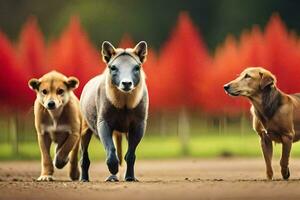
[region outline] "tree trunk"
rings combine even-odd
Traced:
[[[178,120],[178,133],[180,140],[182,148],[182,151],[183,155],[188,155],[189,153],[189,144],[190,128],[189,119],[187,111],[183,108],[179,113]]]

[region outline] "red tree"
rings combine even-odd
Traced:
[[[3,33],[0,33],[0,67],[1,71],[0,76],[0,95],[1,93],[0,100],[2,109],[8,108],[16,110],[17,109],[23,109],[26,104],[27,106],[30,101],[30,97],[32,98],[33,96],[27,85],[27,81],[24,75],[24,70],[20,69],[18,65],[17,59],[13,48],[11,44],[7,38]]]
[[[227,37],[224,45],[218,48],[215,54],[211,68],[207,75],[203,81],[203,86],[202,90],[205,97],[203,104],[204,109],[208,112],[216,114],[231,113],[240,112],[240,110],[235,109],[241,106],[241,100],[236,98],[236,99],[231,98],[226,95],[223,88],[223,85],[237,77],[235,76],[243,70],[244,64],[240,58],[240,54],[236,40],[232,36]]]
[[[192,109],[200,103],[202,99],[198,93],[199,87],[207,69],[210,59],[206,48],[199,33],[193,24],[187,13],[182,12],[179,17],[178,22],[170,37],[162,48],[159,60],[159,73],[156,73],[160,80],[155,84],[158,84],[159,98],[161,102],[161,107],[175,109],[182,106],[192,108]]]
[[[103,68],[103,65],[101,61],[100,48],[97,52],[91,44],[85,32],[83,30],[77,17],[72,17],[69,25],[59,38],[50,45],[49,52],[49,66],[53,69],[55,69],[69,76],[76,76],[80,81],[80,87],[76,91],[77,94],[80,94],[82,89],[86,82],[94,76],[102,72]]]
[[[46,50],[42,33],[41,32],[38,27],[36,18],[34,17],[30,17],[25,24],[22,29],[19,40],[18,51],[18,58],[22,68],[26,69],[27,75],[26,77],[29,78],[33,76],[39,77],[40,76],[46,72]]]
[[[281,20],[279,16],[276,14],[271,17],[269,22],[266,27],[264,36],[265,38],[265,42],[270,60],[270,64],[269,69],[276,75],[278,80],[278,84],[281,89],[286,92],[295,92],[300,91],[300,51],[299,40],[294,33],[289,33],[286,27]]]

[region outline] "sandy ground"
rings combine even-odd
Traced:
[[[279,165],[278,160],[274,160],[275,180],[271,181],[265,181],[264,164],[262,159],[235,159],[209,159],[157,160],[137,161],[136,172],[138,178],[141,182],[131,183],[124,182],[112,183],[107,183],[103,181],[108,173],[104,162],[92,163],[90,172],[91,182],[87,183],[75,182],[70,182],[67,176],[67,168],[62,170],[56,170],[55,175],[56,180],[53,182],[37,182],[33,180],[38,177],[40,170],[39,162],[0,162],[0,199],[7,200],[28,199],[32,200],[37,199],[61,199],[65,200],[88,199],[123,199],[121,200],[132,199],[210,199],[300,199],[300,160],[292,159],[290,163],[291,175],[291,179],[288,181],[281,180]],[[123,176],[125,168],[123,167],[120,174]]]

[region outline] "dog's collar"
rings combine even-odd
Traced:
[[[139,65],[143,64],[133,55],[126,50],[128,49],[124,49],[124,50],[116,54],[108,63],[109,66],[115,59],[116,59],[121,56],[126,55],[127,55],[134,59],[138,64]]]

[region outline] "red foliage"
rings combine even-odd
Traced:
[[[121,48],[133,48],[135,45],[131,37],[127,34],[125,34],[122,38],[120,42],[118,47]]]
[[[265,31],[265,44],[267,48],[270,61],[268,68],[277,76],[278,81],[278,85],[283,91],[288,92],[300,92],[300,48],[298,39],[294,33],[289,33],[277,13],[271,17],[270,21],[267,25]]]
[[[98,74],[103,70],[103,66],[100,54],[100,50],[97,52],[90,42],[85,32],[83,31],[78,18],[74,17],[71,20],[69,25],[59,38],[55,41],[52,42],[49,48],[49,65],[51,68],[61,72],[68,76],[76,76],[80,80],[80,84],[79,89],[76,90],[76,94],[80,94],[83,87],[89,79]]]
[[[8,108],[14,110],[21,108],[29,103],[30,99],[30,93],[29,89],[27,85],[27,81],[23,75],[25,70],[19,70],[18,64],[14,50],[11,44],[7,38],[4,34],[0,32],[0,72],[1,70],[0,77],[0,96],[1,110]]]
[[[160,92],[161,92],[160,88],[161,80],[161,76],[159,76],[160,73],[160,69],[158,65],[158,61],[156,53],[150,48],[149,47],[147,59],[143,67],[146,75],[146,81],[148,89],[149,95],[150,106],[149,108],[153,111],[158,111],[162,108],[161,105]]]
[[[216,114],[230,113],[235,112],[240,112],[240,110],[236,108],[241,106],[241,99],[236,98],[234,99],[229,97],[225,93],[223,87],[224,84],[235,78],[237,74],[243,70],[244,64],[243,59],[240,59],[240,53],[237,44],[236,40],[231,36],[227,37],[224,45],[218,48],[214,57],[212,65],[204,80],[202,82],[202,95],[205,97],[203,103],[203,107],[205,111]]]
[[[223,92],[222,85],[235,78],[235,74],[239,73],[247,67],[252,66],[262,66],[270,70],[275,74],[278,80],[278,84],[279,88],[288,93],[293,92],[300,91],[300,48],[298,40],[296,36],[288,32],[278,15],[273,15],[267,25],[264,33],[261,32],[258,27],[254,27],[250,32],[244,32],[241,36],[239,41],[235,41],[231,36],[227,38],[224,46],[218,48],[215,55],[211,69],[205,80],[205,87],[203,87],[204,95],[208,97],[206,102],[204,102],[204,107],[207,111],[220,114],[224,112],[234,114],[241,111],[240,107],[248,109],[248,107],[241,98],[230,98]],[[211,88],[214,92],[210,92]]]
[[[201,98],[198,94],[198,86],[205,75],[210,59],[207,50],[199,33],[191,21],[187,13],[184,12],[180,14],[178,22],[169,39],[163,47],[159,59],[159,73],[157,73],[160,81],[155,84],[159,84],[159,96],[161,107],[166,108],[176,109],[183,106],[193,109],[195,106],[199,105]]]
[[[169,38],[163,46],[158,57],[153,50],[149,47],[148,59],[144,66],[147,77],[147,82],[150,98],[150,109],[156,111],[164,109],[173,109],[177,110],[184,106],[192,110],[199,108],[207,112],[217,114],[237,114],[250,107],[244,98],[232,98],[224,93],[223,85],[231,80],[247,66],[262,66],[270,70],[277,76],[279,88],[288,93],[300,91],[300,50],[299,37],[294,33],[289,32],[277,14],[272,16],[264,31],[255,26],[249,31],[243,32],[238,40],[229,35],[223,44],[218,47],[213,57],[210,57],[201,36],[192,22],[187,13],[183,12],[180,15],[177,23]],[[0,66],[1,70],[0,77],[0,103],[15,108],[25,106],[28,102],[32,103],[34,93],[29,90],[27,84],[28,79],[33,76],[38,77],[52,69],[57,70],[69,76],[77,76],[81,82],[80,89],[75,93],[80,94],[82,88],[89,79],[98,74],[103,70],[105,64],[101,61],[100,46],[98,51],[92,46],[76,17],[71,18],[70,23],[57,40],[52,41],[47,50],[45,46],[43,36],[37,25],[36,19],[31,17],[22,28],[17,51],[14,51],[13,47],[4,34],[0,32]],[[118,47],[126,48],[134,46],[133,40],[125,34]]]
[[[18,48],[19,64],[20,62],[22,68],[26,69],[27,75],[26,73],[26,78],[30,78],[32,76],[38,77],[45,73],[46,71],[46,53],[45,55],[46,50],[42,33],[41,32],[38,27],[36,18],[34,17],[30,17],[27,21],[23,27],[20,35]]]

